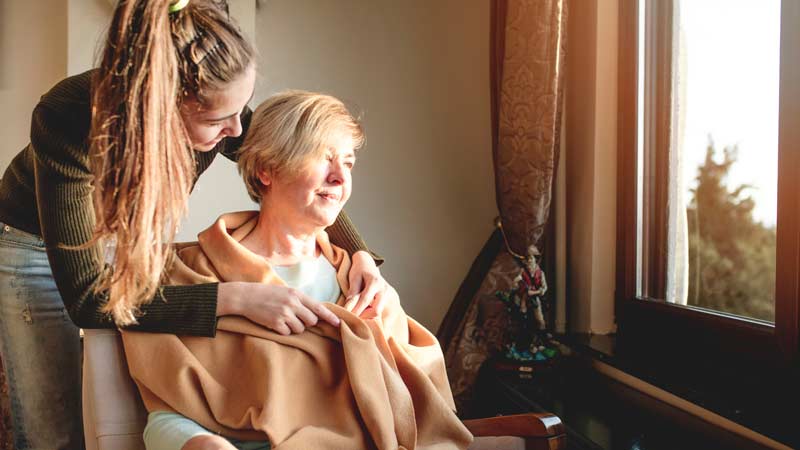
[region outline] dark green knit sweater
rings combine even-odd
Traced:
[[[95,220],[91,194],[92,190],[88,156],[88,136],[90,125],[90,87],[93,70],[63,80],[42,97],[32,115],[30,143],[13,160],[0,181],[0,221],[17,228],[43,237],[55,280],[67,310],[74,323],[83,328],[107,328],[115,326],[110,318],[99,311],[107,296],[94,293],[92,287],[99,277],[103,262],[100,246],[84,250],[65,250],[61,245],[75,246],[87,242],[92,236]],[[130,328],[145,331],[210,336],[215,334],[218,283],[187,286],[164,286],[161,295],[143,307],[139,324]],[[249,124],[252,112],[247,107],[242,116],[243,134],[238,138],[225,138],[210,152],[196,152],[197,176],[204,172],[219,153],[234,161]],[[352,253],[368,249],[343,212],[332,227],[328,229],[332,242]]]

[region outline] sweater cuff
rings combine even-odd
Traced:
[[[126,328],[135,331],[155,332],[206,337],[215,337],[217,322],[217,305],[218,283],[206,283],[206,284],[162,286],[153,301],[144,306],[138,324]]]

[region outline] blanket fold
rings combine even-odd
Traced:
[[[220,318],[215,338],[122,331],[122,337],[131,375],[137,384],[148,411],[174,411],[190,418],[206,428],[227,437],[246,440],[269,440],[275,450],[314,449],[465,449],[473,438],[454,413],[454,406],[439,342],[427,329],[406,315],[393,288],[386,293],[386,307],[378,317],[370,307],[359,318],[342,307],[344,299],[341,295],[336,304],[324,304],[342,320],[338,328],[322,322],[300,334],[284,336],[236,315]],[[179,245],[177,258],[169,274],[171,284],[241,281],[284,284],[265,259],[238,244],[256,227],[257,211],[225,214],[199,236],[197,243]],[[347,292],[350,261],[346,251],[331,245],[324,231],[316,239],[323,256],[334,265],[342,292]]]

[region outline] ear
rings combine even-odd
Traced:
[[[271,184],[272,179],[272,175],[270,171],[263,169],[259,169],[257,172],[257,177],[264,187],[270,186]]]

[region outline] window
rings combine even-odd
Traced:
[[[622,300],[646,300],[680,307],[688,317],[727,321],[731,326],[755,330],[763,336],[783,334],[782,350],[787,358],[794,358],[797,346],[797,270],[784,270],[796,265],[798,243],[796,218],[799,193],[793,187],[800,171],[795,162],[797,139],[791,135],[793,117],[778,113],[796,107],[796,93],[788,80],[798,61],[790,37],[797,32],[781,27],[781,18],[797,7],[774,0],[644,0],[623,2],[623,41],[621,74],[620,185],[621,239],[619,293]]]
[[[740,397],[743,405],[755,405],[765,399],[774,400],[788,389],[788,369],[798,362],[798,335],[800,284],[800,75],[800,2],[785,0],[620,0],[618,163],[617,316],[620,346],[657,366],[672,379],[689,380],[694,389],[711,392],[722,398]]]
[[[747,1],[695,0],[676,0],[670,3],[647,3],[639,12],[639,42],[646,42],[639,49],[638,91],[641,106],[637,119],[639,188],[637,202],[638,237],[663,220],[661,237],[667,242],[649,248],[659,253],[638,256],[640,271],[637,295],[774,323],[774,302],[776,235],[778,104],[780,29],[780,0]],[[670,17],[659,36],[659,18]],[[663,101],[648,101],[648,92],[663,97]],[[661,52],[663,63],[654,58]],[[648,264],[659,266],[648,271]]]

